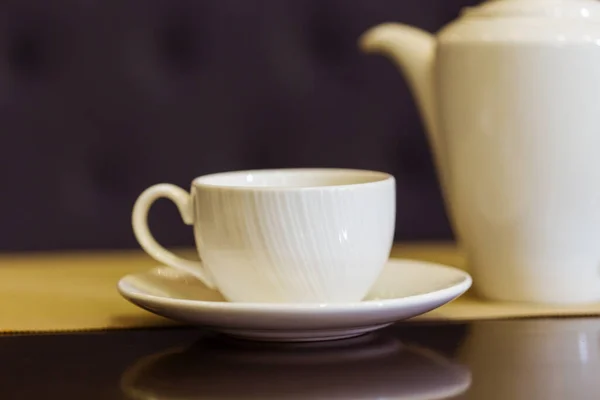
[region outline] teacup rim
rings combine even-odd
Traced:
[[[192,181],[192,187],[207,189],[212,189],[238,191],[296,191],[327,190],[333,190],[373,186],[374,185],[380,185],[386,182],[395,181],[394,175],[381,171],[364,169],[346,168],[312,167],[308,168],[279,168],[257,169],[235,170],[212,173],[196,177]],[[305,186],[256,186],[211,184],[203,181],[220,176],[243,174],[262,173],[275,173],[278,172],[296,173],[301,172],[338,172],[373,175],[373,179],[366,182],[362,182],[333,185]]]

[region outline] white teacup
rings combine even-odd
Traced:
[[[134,206],[132,220],[134,233],[141,247],[157,261],[195,275],[209,287],[218,289],[227,300],[239,302],[288,303],[335,303],[360,301],[364,298],[384,267],[392,247],[395,224],[395,181],[393,176],[382,172],[342,169],[279,169],[219,173],[196,178],[192,184],[191,194],[172,184],[160,184],[151,187],[142,193]],[[157,243],[148,229],[147,214],[154,201],[162,197],[170,199],[177,205],[185,223],[193,226],[200,262],[180,258]]]

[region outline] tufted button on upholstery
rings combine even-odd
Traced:
[[[94,185],[107,194],[122,194],[127,193],[132,183],[127,179],[128,173],[127,160],[118,154],[105,153],[90,166],[89,171],[90,178]]]
[[[25,73],[30,73],[33,71],[39,71],[43,62],[43,47],[39,38],[31,32],[28,32],[17,35],[11,42],[8,57],[14,70]]]
[[[342,85],[347,85],[347,88],[355,88],[364,80],[357,66],[360,60],[364,59],[364,55],[360,55],[356,43],[356,38],[351,28],[340,11],[325,3],[318,3],[315,7],[315,11],[310,14],[306,23],[307,28],[306,32],[308,44],[311,50],[313,61],[317,66],[317,70],[327,79]]]
[[[192,72],[197,68],[201,60],[199,44],[195,35],[194,26],[196,24],[185,17],[174,17],[169,19],[167,23],[159,29],[156,35],[158,53],[162,62],[170,68],[179,73]]]
[[[7,25],[3,27],[5,58],[8,67],[17,79],[45,78],[52,74],[60,73],[68,58],[73,56],[73,37],[70,25],[58,18],[16,13]]]
[[[413,184],[421,185],[426,184],[430,184],[432,179],[435,175],[435,173],[430,153],[428,149],[426,138],[424,135],[411,135],[400,138],[396,150],[396,154],[399,172],[402,178]]]
[[[348,37],[344,37],[339,25],[335,20],[335,16],[327,15],[331,13],[326,9],[320,9],[308,20],[308,39],[311,47],[320,61],[327,64],[340,65],[344,63],[348,57],[349,53],[353,52],[348,43]]]
[[[46,40],[44,35],[40,30],[34,29],[20,30],[13,33],[8,45],[8,62],[11,68],[17,76],[24,76],[28,77],[39,76],[43,71],[47,65],[49,55]]]

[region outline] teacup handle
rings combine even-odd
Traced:
[[[215,285],[206,272],[201,262],[185,259],[178,256],[166,249],[156,241],[149,229],[147,220],[149,211],[154,202],[160,198],[166,198],[171,200],[178,208],[184,223],[188,225],[194,225],[194,214],[193,203],[190,194],[186,191],[177,186],[170,184],[158,184],[148,188],[138,197],[133,208],[132,219],[133,232],[140,246],[154,259],[166,265],[194,275],[210,288],[215,290]]]

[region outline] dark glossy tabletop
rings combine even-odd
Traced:
[[[373,334],[349,340],[309,344],[262,344],[234,340],[193,329],[174,329],[50,335],[0,336],[0,399],[12,400],[45,399],[137,399],[160,400],[223,399],[494,399],[563,400],[600,398],[600,319],[554,319],[548,320],[491,321],[468,324],[413,324],[401,325]]]

